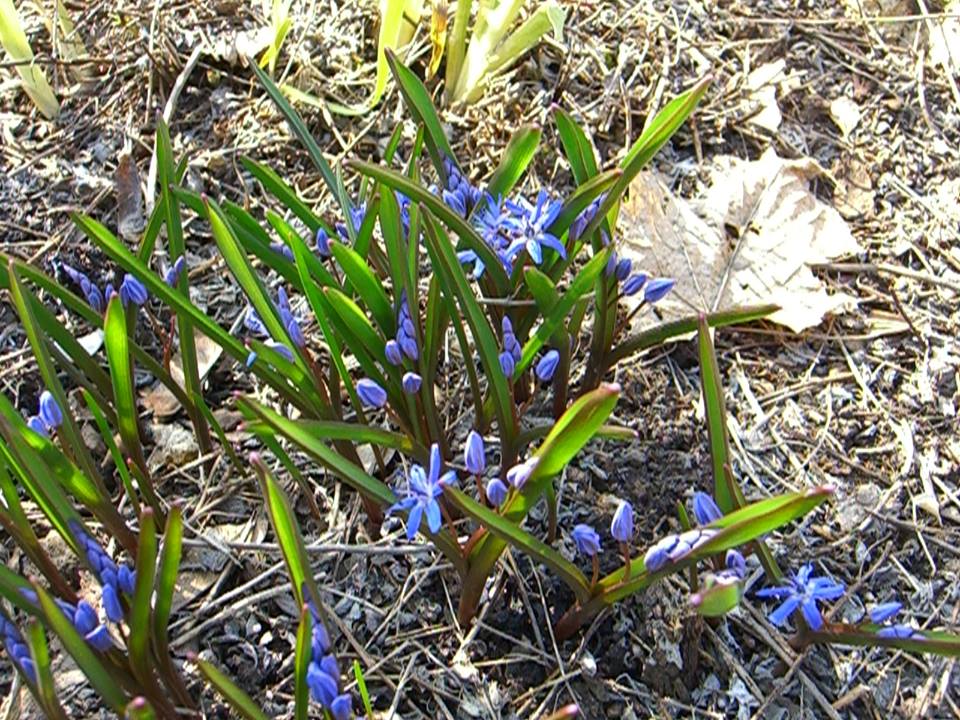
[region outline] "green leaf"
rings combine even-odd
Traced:
[[[698,329],[698,316],[694,315],[661,324],[630,337],[613,349],[608,358],[608,367],[612,367],[623,360],[639,352],[661,344],[669,339],[694,332]],[[734,308],[705,315],[709,327],[722,327],[744,323],[763,318],[779,310],[780,306],[772,304]]]
[[[311,659],[312,645],[312,615],[308,607],[305,603],[301,609],[300,620],[296,637],[294,664],[295,688],[294,692],[295,706],[295,720],[307,720],[310,700],[309,687],[307,683],[307,673]]]
[[[311,233],[315,233],[319,228],[324,227],[328,232],[332,231],[300,198],[296,192],[278,173],[268,166],[246,157],[241,157],[240,162],[261,184],[265,190],[276,198],[308,227]]]
[[[245,416],[258,419],[274,433],[279,433],[297,445],[308,454],[337,475],[353,488],[384,505],[393,504],[396,500],[392,491],[383,483],[362,470],[325,445],[303,424],[290,420],[259,404],[246,398],[238,398],[238,407]]]
[[[392,51],[387,50],[386,54],[389,65],[403,97],[408,110],[416,122],[424,126],[426,133],[425,138],[428,150],[444,185],[447,179],[443,159],[448,158],[456,164],[456,160],[445,134],[433,103],[426,88],[417,76],[403,64]]]
[[[729,442],[727,437],[725,404],[722,383],[713,345],[705,316],[701,314],[699,320],[698,343],[701,379],[714,479],[714,496],[719,507],[726,514],[735,509],[736,504],[727,486],[724,467],[730,462]]]
[[[133,507],[135,514],[140,515],[140,501],[132,482],[130,474],[125,461],[115,440],[112,428],[108,425],[102,409],[88,390],[84,389],[82,393],[86,404],[92,415],[99,431],[101,437],[106,445],[121,480],[125,492]]]
[[[544,312],[544,318],[537,330],[524,345],[520,361],[516,365],[514,376],[517,377],[529,367],[538,352],[552,336],[563,328],[567,317],[580,297],[591,288],[605,267],[611,250],[607,249],[595,256],[583,267],[569,287],[559,300],[548,312]],[[554,290],[550,279],[534,267],[528,267],[524,269],[525,280],[532,289],[536,287],[535,298],[539,292],[545,298],[549,290]]]
[[[506,519],[492,510],[480,504],[467,495],[453,487],[445,487],[444,494],[463,512],[473,518],[483,527],[501,539],[551,568],[554,573],[569,586],[581,603],[590,597],[590,583],[579,569],[555,550],[525,531],[516,523]]]
[[[319,607],[319,594],[315,585],[301,532],[289,500],[258,454],[249,458],[260,482],[262,493],[266,501],[272,525],[292,583],[297,603],[301,606],[309,600]]]
[[[361,699],[367,718],[374,718],[374,712],[362,669],[358,660],[353,660],[353,670]]]
[[[343,270],[346,276],[376,321],[382,333],[388,337],[392,337],[396,331],[396,325],[391,304],[382,284],[361,255],[351,248],[341,243],[332,243],[331,248],[332,254]]]
[[[486,272],[490,275],[499,295],[505,297],[508,293],[509,281],[500,260],[470,224],[451,209],[440,199],[412,180],[390,169],[361,161],[351,161],[348,165],[354,170],[406,195],[415,204],[421,204],[453,231],[467,247],[477,253],[486,265]]]
[[[451,244],[441,234],[435,223],[428,216],[425,220],[427,243],[434,270],[444,293],[451,303],[457,303],[469,327],[490,387],[500,428],[501,439],[507,456],[511,455],[510,449],[515,441],[516,426],[510,390],[499,364],[499,342],[486,316],[477,301]]]
[[[46,717],[65,720],[67,717],[56,696],[56,688],[52,673],[48,646],[42,625],[37,620],[32,620],[27,624],[24,638],[29,648],[34,665],[36,676],[36,695]],[[26,679],[27,686],[33,690],[31,681]],[[19,663],[12,663],[16,669],[20,670]],[[20,676],[25,677],[22,671]]]
[[[300,419],[295,422],[303,431],[320,440],[347,440],[357,444],[368,443],[397,450],[406,455],[414,455],[419,462],[427,462],[429,452],[421,445],[417,445],[406,435],[377,427],[338,421],[323,421]],[[268,424],[254,421],[246,424],[247,430],[254,433],[262,432],[266,433],[271,431]]]
[[[138,679],[148,687],[151,683],[152,672],[150,651],[151,623],[151,603],[154,591],[157,553],[157,542],[154,515],[150,508],[145,508],[140,517],[140,528],[138,548],[136,559],[136,582],[129,615],[130,632],[127,644],[131,668]]]
[[[340,196],[339,185],[334,173],[324,156],[318,144],[299,115],[270,77],[252,61],[248,63],[280,112],[286,119],[293,133],[305,147],[312,161],[331,192],[336,196]],[[340,208],[346,213],[347,207]]]
[[[177,505],[173,505],[167,515],[156,580],[156,591],[153,615],[153,632],[158,644],[158,654],[162,656],[168,653],[168,627],[179,570],[182,548],[183,521],[181,508]]]
[[[741,579],[732,580],[726,577],[719,578],[709,573],[705,579],[702,587],[690,597],[690,604],[702,617],[719,617],[728,613],[738,605],[743,595],[745,582]]]
[[[494,197],[506,196],[513,188],[523,175],[536,153],[543,132],[539,128],[532,126],[523,126],[514,133],[505,149],[498,167],[495,171],[488,184],[487,191]]]
[[[948,657],[960,657],[960,638],[957,634],[940,631],[916,630],[910,638],[898,638],[877,636],[877,632],[884,626],[868,623],[853,625],[838,623],[827,623],[821,631],[807,631],[803,637],[804,643],[822,643],[826,644],[871,647],[884,647],[900,649],[915,653],[928,653]]]
[[[32,586],[37,595],[42,614],[47,625],[58,637],[63,647],[74,660],[97,692],[108,706],[119,714],[127,704],[128,698],[114,679],[113,673],[105,667],[97,653],[91,648],[45,590],[39,584]]]
[[[586,134],[568,112],[556,106],[554,113],[554,117],[558,132],[565,155],[569,163],[577,185],[582,185],[598,173],[598,167],[592,145]]]
[[[205,678],[238,714],[247,720],[269,720],[265,713],[257,707],[253,700],[226,675],[212,664],[194,656],[192,660]]]

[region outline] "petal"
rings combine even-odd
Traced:
[[[800,598],[794,595],[787,599],[772,612],[768,616],[769,621],[776,626],[783,626],[799,605],[800,603]]]
[[[428,481],[427,485],[431,488],[436,485],[439,479],[440,471],[442,463],[442,458],[440,452],[439,445],[435,443],[431,445],[430,456],[430,460]]]
[[[428,525],[432,533],[436,533],[440,528],[442,524],[441,510],[439,504],[436,500],[429,500],[426,505],[426,512]]]
[[[542,262],[542,253],[540,243],[535,239],[530,239],[526,241],[525,247],[532,260],[536,265],[540,265]]]
[[[823,621],[815,600],[810,599],[802,602],[801,607],[802,613],[807,623],[812,630],[818,630],[823,626]]]
[[[539,239],[540,243],[556,251],[562,258],[566,259],[566,250],[563,244],[552,234],[544,232],[540,235]]]
[[[418,532],[422,517],[423,511],[423,505],[418,503],[410,510],[407,521],[407,539],[412,540]]]

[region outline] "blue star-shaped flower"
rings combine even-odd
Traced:
[[[421,465],[412,464],[408,477],[407,496],[390,508],[388,512],[408,511],[407,528],[407,538],[412,539],[419,530],[424,514],[431,533],[436,533],[440,528],[442,521],[440,506],[437,499],[442,493],[445,486],[455,484],[457,480],[455,471],[448,471],[441,475],[442,461],[439,447],[435,442],[431,447],[429,468],[426,472]]]
[[[504,203],[513,215],[513,225],[518,236],[506,254],[511,260],[525,248],[535,264],[540,265],[543,259],[542,247],[546,246],[555,250],[562,258],[566,258],[566,252],[562,242],[546,230],[554,223],[562,208],[562,203],[558,200],[551,200],[545,190],[541,190],[538,195],[535,206],[524,198]]]
[[[824,623],[817,605],[820,601],[834,600],[844,595],[845,589],[843,583],[837,583],[830,579],[813,577],[813,564],[806,564],[800,568],[794,577],[787,578],[785,584],[781,586],[762,589],[756,593],[757,597],[782,599],[784,601],[767,617],[774,625],[783,626],[796,609],[800,609],[809,627],[813,630],[819,630]]]

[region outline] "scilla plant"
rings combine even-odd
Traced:
[[[748,308],[673,322],[632,337],[617,317],[619,299],[640,292],[647,307],[671,290],[671,279],[649,277],[615,256],[617,204],[631,179],[686,118],[706,89],[705,81],[666,105],[616,168],[600,171],[586,134],[560,109],[554,117],[577,188],[562,200],[543,187],[521,191],[520,182],[540,143],[540,130],[525,127],[511,140],[494,174],[480,186],[459,167],[423,84],[391,56],[391,70],[420,129],[402,171],[392,169],[400,151],[399,127],[388,144],[384,165],[349,163],[363,178],[354,197],[271,79],[253,67],[339,204],[339,217],[321,218],[277,172],[249,157],[243,165],[277,203],[261,223],[238,203],[196,195],[179,185],[186,163],[173,157],[168,130],[161,122],[156,138],[161,195],[138,248],[131,250],[98,221],[78,214],[74,221],[118,268],[116,283],[104,286],[89,268],[62,268],[62,284],[27,263],[4,257],[0,278],[20,316],[47,392],[35,409],[0,402],[2,523],[40,575],[26,578],[0,570],[0,593],[17,609],[0,624],[10,656],[42,708],[59,713],[42,632],[31,617],[56,634],[110,706],[136,716],[174,717],[199,703],[180,679],[181,665],[167,650],[166,632],[178,567],[182,518],[153,480],[146,462],[133,379],[135,366],[148,371],[179,400],[206,456],[220,446],[240,475],[256,475],[300,612],[293,676],[296,718],[306,718],[311,701],[336,720],[353,713],[328,621],[291,502],[274,474],[280,468],[296,480],[309,505],[316,501],[291,452],[304,454],[360,494],[371,527],[399,517],[408,537],[425,536],[460,577],[460,620],[472,621],[500,556],[509,545],[550,568],[569,588],[569,604],[556,626],[558,637],[569,637],[599,613],[669,575],[688,571],[694,584],[691,605],[706,616],[728,613],[743,597],[748,556],[756,554],[773,584],[765,594],[781,601],[770,617],[783,624],[796,617],[799,642],[869,643],[955,654],[960,646],[954,637],[883,623],[893,615],[888,607],[854,627],[823,621],[817,603],[838,599],[838,585],[806,568],[784,578],[764,537],[817,507],[832,493],[826,486],[747,503],[730,469],[719,377],[708,328],[763,317],[772,307]],[[608,422],[621,390],[605,378],[614,363],[676,335],[698,331],[715,489],[694,504],[695,529],[682,510],[681,531],[642,546],[635,541],[631,506],[621,502],[609,531],[623,567],[601,578],[599,555],[611,541],[588,525],[558,528],[557,477],[592,438],[628,443],[636,434]],[[191,302],[181,213],[190,210],[205,219],[225,265],[247,298],[232,334]],[[194,335],[202,332],[267,392],[235,400],[262,448],[241,462],[205,400]],[[101,584],[105,620],[61,577],[18,501],[23,491]],[[193,657],[194,665],[243,718],[266,717],[253,700],[212,664]],[[49,306],[50,300],[103,334],[107,369]],[[115,473],[105,476],[81,434],[78,393],[112,457]],[[135,331],[146,316],[164,328],[160,361],[137,344]],[[101,533],[136,562],[126,570],[96,539]],[[526,522],[532,508],[542,500],[548,509],[545,529]],[[589,574],[562,552],[564,544],[589,559]],[[553,422],[535,423],[531,409],[549,406]],[[165,523],[162,548],[154,526]],[[364,710],[371,711],[358,673]],[[164,236],[166,261],[157,249]]]

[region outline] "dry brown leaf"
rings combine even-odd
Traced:
[[[123,239],[130,241],[138,239],[145,226],[144,207],[143,197],[138,170],[135,162],[129,152],[121,155],[115,175],[115,188],[117,197],[118,217],[118,232]]]
[[[180,403],[170,390],[164,384],[159,383],[142,394],[142,400],[146,408],[152,411],[156,419],[163,419],[174,415],[180,410]],[[205,378],[222,354],[223,350],[221,346],[195,329],[194,337],[197,354],[198,371],[201,381]],[[179,353],[171,359],[170,372],[173,380],[182,388],[184,384],[181,355]]]
[[[844,96],[842,96],[833,100],[830,105],[830,113],[831,117],[840,130],[845,140],[850,135],[860,122],[861,116],[861,111],[859,105],[853,100]]]
[[[810,193],[809,181],[823,172],[813,160],[784,160],[771,149],[755,162],[724,156],[716,159],[710,188],[695,204],[676,197],[651,173],[642,173],[634,180],[620,216],[621,253],[652,275],[677,278],[676,290],[657,305],[662,317],[672,319],[703,310],[714,311],[748,304],[777,303],[783,308],[769,318],[797,332],[818,325],[826,314],[838,312],[856,304],[855,298],[843,293],[830,294],[807,265],[858,253],[861,249],[841,216]],[[646,313],[639,313],[633,329],[644,328],[656,321]]]

